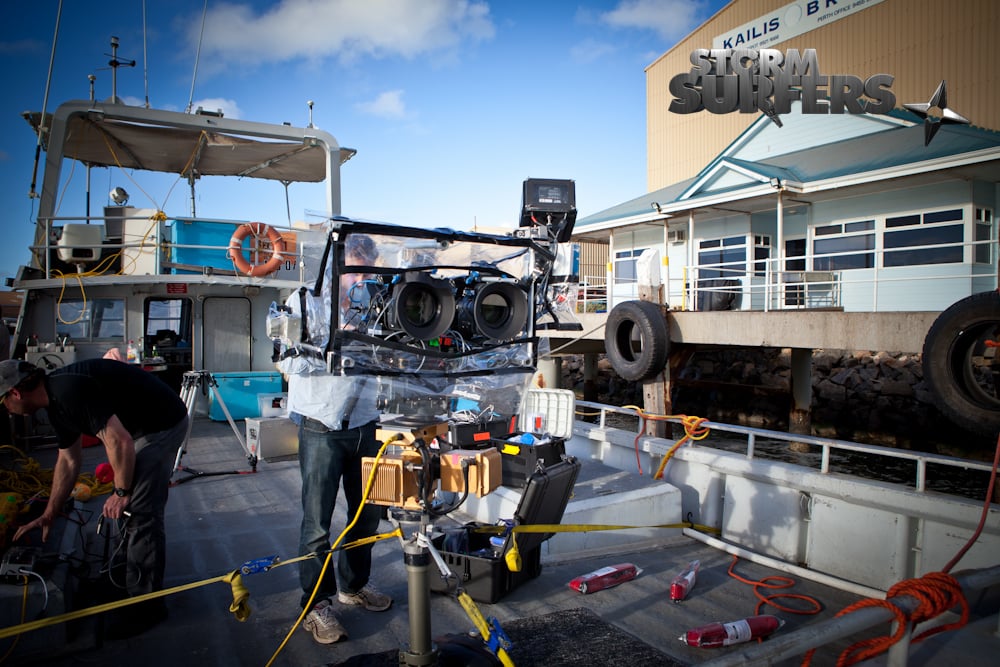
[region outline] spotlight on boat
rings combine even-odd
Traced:
[[[123,206],[127,205],[129,198],[127,191],[121,187],[115,187],[110,191],[109,196],[110,198],[116,205]]]

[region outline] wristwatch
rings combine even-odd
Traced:
[[[115,487],[113,487],[113,491],[116,496],[121,497],[125,497],[129,496],[132,492],[131,488],[127,489]]]

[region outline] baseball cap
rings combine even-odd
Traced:
[[[22,381],[40,370],[37,366],[26,361],[10,359],[0,362],[0,400],[5,397],[8,392]]]

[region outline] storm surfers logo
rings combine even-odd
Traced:
[[[775,49],[728,48],[724,49],[696,49],[690,54],[691,71],[673,76],[668,88],[674,98],[668,107],[671,113],[686,114],[706,110],[714,114],[764,112],[780,125],[777,115],[789,113],[792,101],[801,100],[803,114],[865,114],[885,114],[895,109],[896,97],[890,89],[895,77],[888,74],[876,74],[865,80],[853,75],[822,75],[815,49],[806,49],[801,55],[797,49],[789,49],[784,53]]]

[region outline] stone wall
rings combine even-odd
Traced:
[[[938,411],[923,380],[920,355],[894,354],[884,352],[816,350],[812,359],[812,431],[814,435],[907,449],[965,456],[981,451],[992,452],[996,440],[973,436],[955,426]],[[790,351],[772,348],[719,349],[696,352],[678,374],[673,394],[673,413],[703,416],[715,421],[786,431],[791,404],[790,387]],[[598,401],[616,405],[642,405],[642,386],[619,379],[603,356],[599,359]],[[579,397],[583,396],[582,356],[563,357],[561,386],[574,389]]]

